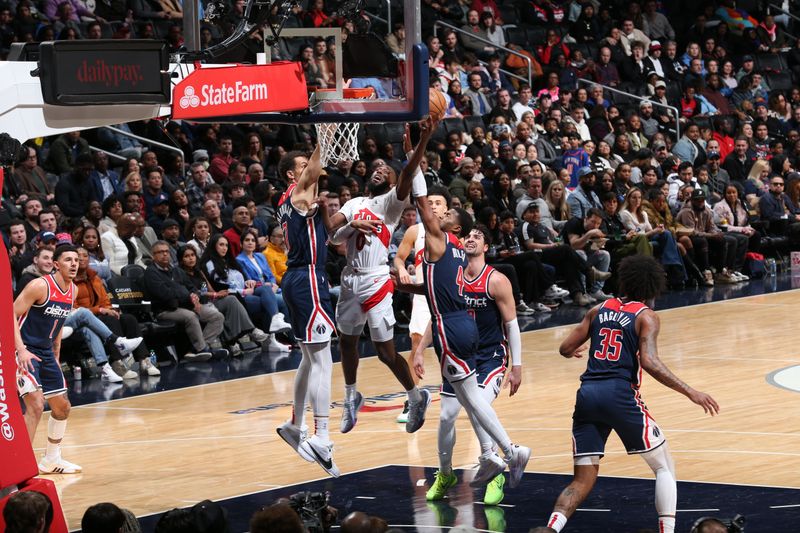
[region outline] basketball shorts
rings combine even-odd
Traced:
[[[479,337],[477,327],[472,317],[465,311],[461,311],[443,315],[432,322],[434,348],[439,359],[444,380],[452,382],[460,381],[469,377],[476,372],[476,358]]]
[[[499,395],[500,389],[506,368],[507,354],[505,344],[500,346],[479,348],[478,352],[474,358],[478,384],[482,388],[491,387],[494,391],[495,398]],[[444,380],[441,387],[441,394],[451,396],[455,396],[454,391],[449,381]]]
[[[336,318],[338,327],[342,334],[355,336],[359,336],[363,330],[365,323],[369,323],[370,337],[375,342],[384,342],[393,339],[395,320],[393,308],[393,295],[394,285],[389,276],[388,267],[374,269],[370,272],[355,272],[351,267],[346,267],[342,273],[339,298],[336,309]]]
[[[40,358],[41,361],[32,360],[33,370],[32,372],[19,368],[18,385],[18,390],[21,397],[36,390],[42,390],[45,398],[56,396],[67,392],[67,383],[59,362],[56,359],[54,353],[50,350],[28,347],[29,351]]]
[[[637,390],[632,389],[630,382],[619,379],[585,380],[577,392],[573,421],[573,453],[575,457],[596,455],[603,456],[606,442],[611,431],[615,431],[629,454],[643,453],[655,449],[666,441],[663,433],[649,413]]]
[[[414,294],[412,302],[412,310],[409,323],[409,335],[424,335],[425,330],[431,318],[430,310],[425,295]]]
[[[284,275],[281,285],[284,300],[289,311],[291,324],[293,333],[298,342],[307,343],[317,343],[328,342],[335,331],[335,327],[332,319],[333,313],[331,306],[327,278],[324,272],[320,273],[312,266],[289,268]]]

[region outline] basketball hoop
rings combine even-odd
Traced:
[[[320,159],[323,167],[347,160],[355,161],[358,157],[358,134],[360,123],[356,122],[347,122],[337,123],[316,123],[317,139],[320,149]],[[343,99],[366,99],[374,97],[376,91],[371,87],[364,88],[343,88]],[[335,89],[316,89],[316,101],[335,98]]]

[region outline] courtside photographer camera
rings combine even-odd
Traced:
[[[292,509],[299,515],[304,526],[309,533],[326,533],[335,522],[338,514],[337,510],[329,505],[330,492],[311,492],[307,491],[294,494],[289,497],[288,502]]]
[[[744,533],[744,529],[746,520],[744,516],[737,514],[731,519],[722,519],[711,517],[703,517],[695,521],[690,533]]]

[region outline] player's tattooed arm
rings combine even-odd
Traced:
[[[640,342],[639,351],[642,368],[662,384],[686,396],[693,402],[703,407],[705,412],[714,415],[718,413],[719,407],[715,400],[710,396],[694,389],[673,374],[659,358],[657,352],[657,339],[660,328],[660,321],[655,312],[649,310],[643,312],[639,318],[639,336]]]

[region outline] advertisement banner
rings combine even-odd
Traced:
[[[0,329],[0,489],[21,483],[37,475],[38,469],[25,424],[17,391],[16,380],[16,362],[14,336],[10,321],[14,321],[10,263],[4,242],[0,238],[0,316],[5,323]],[[0,189],[2,188],[3,170],[0,166]]]
[[[308,94],[302,67],[299,62],[277,62],[266,65],[241,65],[222,67],[208,67],[197,69],[175,86],[173,90],[172,115],[173,119],[192,119],[265,112],[281,112],[305,110],[308,106]]]

